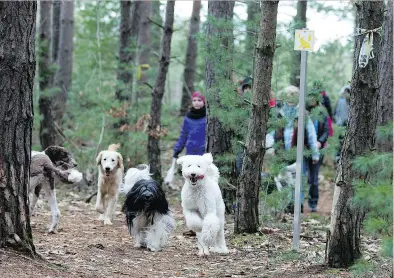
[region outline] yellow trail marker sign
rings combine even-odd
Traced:
[[[314,41],[314,31],[306,30],[295,30],[294,50],[305,51],[313,51]]]

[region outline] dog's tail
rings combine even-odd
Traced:
[[[108,150],[109,151],[115,151],[115,152],[119,149],[121,145],[119,143],[117,144],[113,144],[109,145]]]
[[[138,181],[143,179],[148,180],[152,179],[150,174],[149,171],[149,166],[147,165],[138,165],[137,168],[130,168],[126,173],[123,184],[121,184],[120,189],[119,191],[124,194],[127,194],[134,186]]]

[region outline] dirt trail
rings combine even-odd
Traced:
[[[63,212],[58,234],[47,234],[46,230],[49,223],[50,214],[45,202],[39,201],[37,212],[32,221],[34,241],[37,251],[46,261],[34,260],[13,252],[0,249],[0,273],[7,274],[6,278],[39,277],[134,277],[298,277],[308,277],[312,272],[314,277],[351,277],[347,271],[336,272],[334,276],[326,273],[327,268],[321,265],[324,260],[324,251],[325,233],[324,228],[310,229],[310,235],[303,238],[301,244],[302,254],[291,253],[291,220],[284,221],[277,230],[269,231],[265,234],[234,236],[232,232],[233,225],[230,218],[226,228],[226,238],[230,251],[228,255],[211,254],[208,258],[201,258],[197,256],[196,238],[183,237],[182,233],[187,230],[183,223],[183,217],[181,212],[179,191],[174,191],[170,194],[171,206],[177,221],[178,227],[169,244],[163,251],[155,253],[136,248],[127,230],[124,217],[120,212],[119,204],[113,226],[103,226],[97,219],[98,215],[94,210],[93,204],[86,204],[83,200],[87,192],[75,194],[68,188],[58,188],[59,208]],[[323,220],[313,220],[310,225],[326,225]],[[321,192],[323,200],[326,193]],[[328,211],[322,210],[323,215]],[[304,220],[308,219],[307,213]],[[307,230],[304,225],[303,231]]]

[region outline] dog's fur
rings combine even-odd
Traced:
[[[176,223],[169,209],[168,201],[166,200],[165,193],[157,182],[150,177],[149,168],[147,165],[142,165],[138,168],[130,168],[127,172],[125,178],[125,183],[122,185],[121,192],[127,194],[126,199],[121,210],[125,213],[128,227],[130,233],[135,239],[135,247],[145,247],[152,251],[159,251],[166,246],[168,240],[171,233],[176,228]]]
[[[96,161],[98,168],[98,189],[95,209],[100,213],[99,220],[104,221],[104,225],[112,225],[112,219],[115,211],[118,198],[118,194],[120,185],[121,185],[124,173],[123,156],[116,150],[121,146],[113,144],[108,147],[108,150],[100,152],[97,157]]]
[[[178,164],[182,165],[182,174],[185,180],[181,195],[183,211],[187,227],[196,232],[198,242],[199,256],[205,255],[209,255],[209,247],[214,247],[213,251],[219,253],[229,253],[225,241],[224,231],[225,217],[225,206],[218,183],[219,177],[219,171],[213,163],[212,154],[208,153],[202,156],[194,155],[188,155],[181,157],[177,160]]]
[[[52,217],[49,232],[55,232],[61,215],[57,205],[55,187],[55,181],[57,177],[61,182],[70,184],[78,182],[82,179],[82,174],[74,168],[78,165],[70,152],[64,148],[59,146],[50,146],[42,152],[32,151],[30,170],[29,201],[30,214],[33,214],[34,209],[39,197],[41,189],[45,189],[46,196],[50,205]]]

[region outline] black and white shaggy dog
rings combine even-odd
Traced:
[[[121,192],[127,195],[122,208],[123,213],[125,214],[128,227],[130,233],[135,239],[135,247],[147,248],[151,251],[159,251],[166,245],[170,235],[176,227],[176,223],[169,208],[169,205],[164,192],[159,184],[150,177],[149,168],[147,165],[139,165],[138,168],[131,168],[126,172],[125,181],[121,188]]]
[[[40,194],[41,189],[45,190],[46,197],[51,209],[51,222],[49,232],[55,232],[60,218],[60,212],[57,205],[55,187],[55,182],[57,179],[64,183],[68,183],[70,184],[78,182],[82,179],[82,174],[74,168],[78,165],[71,153],[63,147],[55,146],[51,146],[42,152],[32,151],[30,169],[29,198],[29,202],[30,214],[32,214]]]

